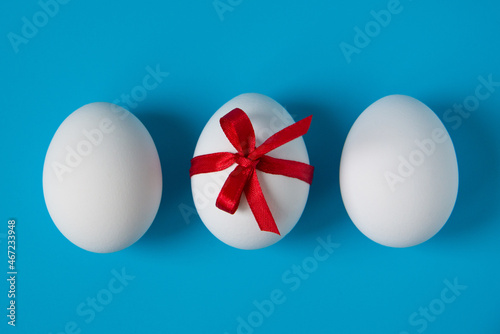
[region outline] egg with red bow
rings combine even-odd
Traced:
[[[282,106],[271,98],[260,94],[250,93],[237,96],[225,104],[210,118],[200,136],[196,146],[190,169],[192,192],[196,209],[201,219],[210,232],[223,242],[231,246],[242,249],[260,249],[274,244],[290,232],[299,220],[305,207],[313,174],[313,168],[309,163],[308,153],[302,136],[308,131],[311,121],[311,116],[296,122]]]

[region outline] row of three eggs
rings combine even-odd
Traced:
[[[340,185],[344,204],[351,219],[362,233],[382,245],[397,247],[413,246],[427,240],[439,231],[451,214],[458,192],[458,166],[453,145],[445,128],[437,116],[421,102],[407,96],[391,95],[376,101],[360,115],[350,130],[343,149],[340,171]],[[133,244],[148,230],[160,206],[163,185],[160,161],[154,142],[146,128],[133,114],[118,106],[108,103],[91,103],[80,108],[68,116],[56,131],[46,154],[43,175],[43,186],[45,201],[52,220],[65,237],[78,246],[91,252],[106,253],[121,250]],[[191,182],[195,206],[202,221],[215,236],[227,244],[242,249],[254,249],[266,247],[280,240],[295,226],[303,212],[309,192],[309,184],[297,179],[273,173],[256,172],[266,202],[279,230],[277,234],[261,230],[243,194],[237,210],[231,214],[216,208],[217,196],[234,167],[192,176]],[[251,122],[255,133],[256,146],[260,145],[274,133],[294,124],[293,119],[282,106],[270,98],[259,94],[243,94],[229,101],[216,112],[208,122],[199,138],[194,155],[198,156],[220,152],[237,152],[218,124],[222,117],[235,109],[244,110]],[[270,157],[310,163],[303,138],[297,138],[267,153]]]

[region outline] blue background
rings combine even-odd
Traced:
[[[376,29],[371,12],[387,9],[389,1],[304,1],[224,0],[228,10],[219,15],[212,1],[119,1],[113,2],[73,0],[54,8],[46,23],[38,1],[3,1],[0,5],[0,95],[1,99],[0,156],[0,232],[2,271],[7,272],[6,238],[8,218],[17,220],[17,327],[7,326],[7,281],[0,282],[0,333],[61,333],[74,322],[80,333],[237,333],[239,317],[256,325],[249,333],[500,333],[500,211],[499,206],[500,86],[466,118],[444,120],[446,110],[471,99],[482,78],[500,82],[499,1],[459,1],[401,0],[400,11],[379,31],[369,31],[373,37],[348,58],[341,52],[341,42],[355,45],[355,27]],[[313,113],[313,124],[305,139],[316,173],[306,210],[294,230],[280,242],[263,250],[243,251],[229,247],[213,237],[194,213],[184,220],[178,206],[193,208],[188,170],[196,140],[209,117],[226,101],[245,91],[270,95],[298,119]],[[42,170],[45,153],[56,128],[70,113],[88,102],[116,100],[143,82],[147,69],[157,67],[170,74],[131,111],[146,125],[156,143],[164,172],[164,194],[157,218],[143,239],[127,249],[113,254],[94,254],[75,247],[58,232],[45,207],[42,189]],[[356,117],[373,101],[392,93],[411,95],[427,104],[444,122],[454,142],[460,170],[460,189],[455,209],[445,227],[429,242],[407,249],[393,249],[376,244],[361,234],[351,222],[341,201],[338,179],[340,156],[344,140]],[[78,315],[77,307],[106,290],[115,270],[134,277],[94,318]],[[295,278],[298,288],[283,279],[294,264],[301,265],[313,253],[319,238],[337,243],[339,247],[305,278]],[[260,321],[254,301],[263,302],[278,288],[286,300]],[[445,280],[466,286],[451,304],[440,302]],[[14,35],[22,36],[24,18],[41,26],[17,47],[10,42]],[[439,311],[432,321],[413,313],[430,306]]]

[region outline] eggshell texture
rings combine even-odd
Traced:
[[[383,245],[395,247],[407,247],[419,244],[434,236],[444,225],[452,212],[458,192],[458,166],[453,144],[444,126],[437,116],[424,104],[413,98],[401,95],[392,95],[383,98],[370,105],[356,120],[349,133],[342,152],[340,171],[340,183],[342,198],[350,218],[361,232],[371,239]]]
[[[196,208],[201,219],[207,227],[217,238],[231,246],[242,249],[256,249],[266,247],[282,239],[297,223],[304,209],[307,199],[310,185],[300,180],[284,176],[267,174],[257,170],[257,175],[264,195],[281,235],[269,232],[261,231],[253,215],[243,194],[237,211],[232,215],[219,209],[215,205],[217,197],[230,172],[236,168],[236,164],[225,170],[218,172],[193,175],[191,181],[193,196]],[[235,108],[240,108],[247,114],[252,123],[255,133],[257,147],[273,134],[294,123],[293,119],[285,109],[274,100],[264,95],[251,93],[237,96],[220,108],[209,120],[200,136],[195,151],[194,156],[220,152],[237,152],[225,135],[218,120]],[[309,163],[308,156],[304,140],[300,137],[266,154],[272,157]]]
[[[156,148],[150,134],[141,122],[132,114],[119,106],[109,103],[91,103],[80,108],[67,117],[57,130],[51,142],[46,155],[43,173],[43,188],[47,208],[55,224],[64,236],[77,246],[92,252],[107,253],[124,249],[138,240],[147,230],[154,219],[159,207],[162,191],[162,178],[160,162]]]

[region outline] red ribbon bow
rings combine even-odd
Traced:
[[[257,177],[256,169],[262,172],[296,178],[311,184],[313,176],[314,167],[304,163],[290,160],[273,158],[265,154],[307,133],[311,122],[312,115],[287,127],[268,138],[262,145],[256,148],[255,135],[251,121],[243,110],[236,108],[220,119],[220,125],[226,136],[238,153],[222,152],[203,155],[195,157],[191,160],[190,176],[224,170],[236,163],[236,168],[230,173],[219,194],[216,203],[216,207],[231,214],[236,212],[243,192],[245,193],[249,206],[261,230],[280,234],[278,228],[265,199]]]

